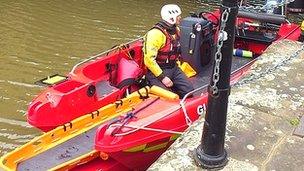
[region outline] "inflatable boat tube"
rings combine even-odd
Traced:
[[[238,17],[247,18],[254,19],[252,20],[257,20],[261,22],[266,22],[280,25],[281,24],[286,22],[286,16],[284,16],[276,14],[259,13],[251,12],[241,11],[241,9],[238,13]]]

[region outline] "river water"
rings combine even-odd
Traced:
[[[27,142],[42,133],[39,130],[31,127],[26,121],[26,113],[28,104],[43,88],[35,85],[34,82],[49,75],[58,73],[63,74],[68,73],[75,64],[88,57],[106,50],[115,45],[129,41],[142,36],[158,21],[160,17],[159,12],[162,5],[168,3],[175,3],[176,1],[169,0],[165,1],[139,0],[70,0],[66,1],[58,0],[49,1],[45,0],[38,1],[28,0],[1,0],[0,5],[0,115],[0,156]],[[183,16],[187,16],[190,11],[196,11],[201,8],[205,11],[209,11],[217,7],[220,1],[214,0],[195,1],[193,0],[186,0],[178,2],[183,12]]]

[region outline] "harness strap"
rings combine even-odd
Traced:
[[[157,53],[160,55],[167,55],[171,56],[172,55],[179,54],[180,52],[180,48],[176,47],[174,47],[172,51],[167,52],[163,52],[161,51]]]
[[[112,83],[113,79],[113,75],[112,72],[115,70],[117,70],[118,66],[119,65],[115,64],[108,63],[105,65],[106,69],[106,70],[109,74],[109,81],[111,85]]]

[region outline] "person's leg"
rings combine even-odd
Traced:
[[[174,70],[173,76],[171,80],[173,81],[173,87],[177,94],[182,98],[189,92],[193,90],[194,90],[194,88],[187,76],[185,75],[183,71],[181,71],[179,67],[175,67]]]
[[[167,90],[170,90],[160,81],[149,71],[148,71],[146,75],[147,80],[149,85],[151,86],[154,85],[158,86]]]

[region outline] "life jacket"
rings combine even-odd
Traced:
[[[159,29],[166,37],[166,42],[164,46],[160,49],[159,48],[158,54],[156,58],[156,61],[158,64],[173,63],[175,64],[176,61],[179,57],[181,52],[180,49],[181,49],[179,39],[180,41],[180,32],[178,28],[176,28],[176,31],[174,31],[173,35],[169,33],[169,26],[162,22],[158,22],[160,23],[155,24],[153,28]]]

